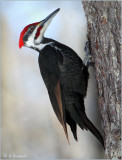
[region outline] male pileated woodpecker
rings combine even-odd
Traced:
[[[52,106],[58,119],[62,125],[66,136],[68,141],[67,124],[66,126],[66,122],[70,127],[74,137],[77,141],[77,124],[83,129],[90,130],[91,132],[101,143],[104,146],[103,138],[99,132],[88,118],[85,112],[84,99],[86,95],[88,82],[89,73],[88,72],[88,68],[79,57],[71,48],[52,39],[46,38],[44,37],[44,33],[53,18],[57,13],[61,9],[58,9],[53,12],[45,19],[39,22],[31,24],[25,27],[21,33],[19,43],[19,47],[25,46],[33,49],[39,51],[39,60],[38,58],[39,63],[40,71],[48,91],[48,92]]]

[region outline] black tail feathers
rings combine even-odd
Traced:
[[[103,147],[104,149],[104,141],[102,135],[100,133],[92,123],[87,117],[85,114],[82,114],[82,119],[84,124],[93,135],[99,140]]]

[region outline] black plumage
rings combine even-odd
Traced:
[[[67,124],[70,126],[72,132],[75,139],[77,140],[77,123],[81,129],[85,129],[90,131],[101,143],[104,147],[104,142],[102,137],[100,133],[88,118],[85,112],[84,99],[86,95],[87,91],[88,82],[89,76],[88,70],[88,66],[84,64],[78,55],[69,47],[54,40],[43,37],[45,31],[47,27],[50,23],[52,19],[57,13],[60,9],[59,8],[53,12],[45,19],[39,22],[34,23],[29,25],[24,28],[20,35],[19,47],[25,46],[37,50],[39,53],[39,59],[38,59],[40,71],[44,81],[47,88],[51,103],[55,113],[58,119],[62,125],[68,141]]]
[[[44,42],[47,41],[51,42],[51,43],[42,49],[39,53],[39,63],[40,71],[48,91],[49,97],[56,115],[60,122],[63,126],[67,139],[68,139],[67,129],[66,124],[67,123],[70,127],[75,139],[77,140],[77,124],[79,125],[81,129],[83,129],[90,130],[99,140],[104,147],[104,145],[103,138],[99,132],[87,117],[86,112],[85,114],[84,97],[86,96],[88,83],[89,74],[88,71],[88,67],[85,66],[79,56],[70,48],[69,47],[58,42],[53,40],[44,38]]]

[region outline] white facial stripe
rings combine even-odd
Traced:
[[[44,44],[42,43],[38,44],[34,44],[33,42],[32,46],[30,42],[29,45],[31,45],[31,47],[38,49],[40,51],[46,46],[52,44],[52,42],[48,42],[50,43],[46,43]],[[29,47],[27,44],[25,46]]]
[[[26,46],[31,47],[35,46],[34,45],[34,41],[35,35],[37,31],[38,27],[38,24],[37,26],[30,36],[29,36],[27,41],[26,42]]]
[[[49,43],[42,44],[42,43],[38,45],[34,44],[36,45],[34,47],[38,49],[40,51],[46,46],[52,43],[53,42],[49,42]]]
[[[51,43],[47,43],[43,44],[41,43],[44,32],[42,33],[40,33],[39,38],[36,39],[38,39],[38,43],[35,43],[35,39],[34,41],[35,35],[39,26],[37,24],[37,26],[33,32],[28,39],[28,41],[26,41],[26,45],[24,46],[30,47],[37,48],[35,49],[41,50],[47,45]],[[40,44],[39,42],[40,39]]]

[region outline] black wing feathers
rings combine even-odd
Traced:
[[[50,99],[51,102],[55,113],[57,117],[62,125],[64,129],[64,131],[68,141],[69,143],[67,130],[66,123],[66,117],[64,105],[62,105],[61,93],[60,82],[60,73],[59,64],[61,65],[63,62],[63,58],[60,52],[59,52],[52,47],[50,46],[46,46],[41,52],[39,56],[39,63],[40,71],[44,80],[45,84],[47,88]]]

